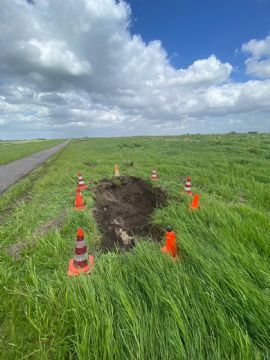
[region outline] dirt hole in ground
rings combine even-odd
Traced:
[[[111,179],[105,179],[100,182],[95,191],[94,216],[102,234],[101,249],[105,251],[110,251],[116,248],[123,250],[129,250],[135,245],[137,237],[150,237],[156,241],[160,241],[164,235],[162,230],[158,227],[153,225],[151,221],[151,215],[156,208],[166,205],[167,200],[167,196],[164,190],[159,187],[154,187],[141,179],[136,177],[120,176],[122,177]]]

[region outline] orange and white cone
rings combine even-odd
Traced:
[[[87,207],[86,206],[84,202],[82,195],[79,188],[77,188],[76,192],[75,205],[75,209],[78,210],[83,210]]]
[[[78,183],[77,188],[81,189],[79,190],[83,189],[87,189],[88,187],[87,183],[86,185],[85,182],[81,174],[81,173],[78,172],[77,177],[78,175]]]
[[[151,180],[154,181],[158,180],[157,172],[154,168],[152,171],[151,178]]]
[[[77,232],[77,237],[75,250],[75,254],[73,259],[70,259],[69,264],[68,275],[71,276],[77,276],[83,273],[89,273],[93,267],[94,265],[94,258],[92,255],[88,257],[87,247],[84,238],[84,233],[83,231],[80,227]]]
[[[120,175],[119,167],[118,164],[115,164],[114,171],[114,176],[119,177]]]
[[[192,178],[188,177],[186,179],[184,190],[188,195],[192,196],[191,185],[191,179]]]

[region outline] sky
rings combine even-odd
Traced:
[[[0,0],[0,139],[60,138],[90,136],[171,135],[190,133],[221,133],[233,131],[242,132],[255,131],[270,132],[270,0],[129,0],[125,1],[105,0]]]

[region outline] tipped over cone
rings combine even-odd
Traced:
[[[175,234],[171,226],[168,226],[167,229],[166,233],[165,246],[162,247],[161,250],[164,253],[166,253],[172,256],[176,261],[177,257],[177,247]]]
[[[71,276],[77,276],[83,273],[89,273],[93,267],[94,265],[94,257],[92,256],[88,256],[87,247],[85,242],[83,229],[79,228],[77,234],[75,253],[74,258],[69,260],[69,266],[68,275]]]
[[[77,188],[75,202],[75,209],[78,210],[83,210],[87,207],[86,206],[83,199],[82,195],[79,188]]]
[[[191,203],[190,203],[189,207],[191,210],[195,210],[199,208],[199,195],[197,194],[195,194],[193,198]]]

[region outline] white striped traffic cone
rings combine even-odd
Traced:
[[[85,189],[88,188],[88,185],[86,185],[82,176],[80,173],[77,174],[78,178],[78,183],[77,188],[81,189]]]
[[[69,268],[68,275],[71,276],[77,276],[81,274],[82,273],[89,273],[94,265],[94,257],[92,256],[88,256],[87,247],[84,238],[84,234],[83,230],[79,227],[77,234],[77,236],[75,252],[74,258],[69,260]]]
[[[154,168],[152,171],[151,180],[154,181],[158,180],[157,172]]]
[[[186,179],[184,190],[188,195],[192,196],[191,187],[191,179],[192,178],[188,177]]]

